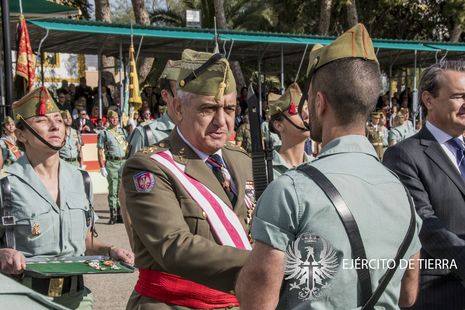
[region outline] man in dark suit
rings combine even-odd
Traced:
[[[87,116],[87,110],[83,109],[79,111],[79,115],[78,118],[73,121],[73,127],[78,131],[81,133],[93,133],[94,131],[94,127],[92,123],[88,117]]]
[[[463,134],[465,130],[465,61],[445,61],[427,68],[423,73],[420,84],[420,96],[422,103],[427,110],[427,125],[417,134],[392,147],[388,148],[384,156],[384,164],[396,172],[410,191],[415,201],[417,211],[424,222],[419,236],[423,246],[421,254],[422,259],[431,259],[442,260],[441,264],[433,268],[423,268],[421,274],[421,288],[419,296],[413,309],[465,309],[465,303],[465,216],[465,167]],[[428,266],[424,260],[422,266]]]

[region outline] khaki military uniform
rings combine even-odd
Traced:
[[[279,153],[279,148],[273,150],[272,155],[273,175],[273,179],[275,179],[284,173],[288,170],[292,168],[282,157]],[[307,155],[304,151],[303,158],[303,163],[306,163],[311,161],[314,160],[314,157],[310,155],[311,156]]]
[[[371,124],[367,126],[367,137],[370,142],[373,146],[379,158],[381,159],[383,158],[384,148],[384,133],[382,129],[383,126],[379,126],[379,125],[375,126]]]
[[[241,147],[246,150],[249,154],[252,152],[252,141],[250,129],[250,125],[249,123],[245,123],[241,125],[240,126],[237,132],[237,134],[235,140],[239,142],[242,142]]]
[[[144,149],[126,162],[123,174],[123,181],[126,198],[126,205],[132,224],[133,241],[135,256],[135,265],[140,268],[156,270],[183,277],[183,278],[227,293],[234,289],[235,280],[248,255],[247,251],[227,246],[222,246],[216,238],[208,221],[206,215],[180,183],[167,169],[150,158],[152,154],[168,149],[172,154],[175,162],[185,168],[186,173],[206,186],[235,211],[245,230],[249,231],[248,222],[251,215],[244,203],[244,197],[253,195],[253,191],[245,191],[252,180],[251,160],[244,150],[234,145],[227,145],[221,149],[223,159],[231,175],[237,191],[237,199],[234,207],[223,188],[209,167],[184,141],[175,129],[169,137],[156,146]],[[173,306],[142,296],[134,291],[126,309],[188,309],[184,307]],[[135,185],[135,177],[142,172],[150,173],[154,181],[152,187],[142,192]]]
[[[7,136],[3,136],[0,140],[0,146],[4,162],[4,166],[8,166],[14,163],[18,158],[22,156],[23,152],[19,150],[19,149],[16,144],[16,141],[11,141],[11,139]]]
[[[81,137],[79,133],[76,129],[70,127],[66,129],[66,136],[65,145],[60,149],[59,154],[60,158],[76,166],[79,166],[79,162],[78,158],[79,154],[78,145],[82,146],[83,144]]]

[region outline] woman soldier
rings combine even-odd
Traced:
[[[16,142],[15,129],[16,131],[15,123],[11,117],[7,116],[4,120],[3,125],[3,135],[0,140],[1,156],[0,165],[0,169],[4,167],[4,166],[8,166],[15,162],[18,158],[22,156],[22,151],[17,147]]]
[[[26,95],[12,106],[16,121],[18,145],[26,153],[18,161],[6,169],[6,176],[0,179],[1,193],[1,207],[2,223],[0,227],[0,236],[4,240],[0,252],[0,272],[8,274],[22,274],[25,268],[27,258],[39,256],[46,258],[89,255],[108,255],[112,258],[129,264],[133,264],[133,253],[104,243],[92,238],[94,218],[90,180],[88,174],[60,159],[58,151],[64,146],[65,128],[59,108],[45,88],[39,88]],[[83,276],[79,275],[60,278],[38,278],[27,276],[20,276],[19,281],[40,293],[52,297],[55,302],[72,309],[92,309],[92,294],[83,284]]]

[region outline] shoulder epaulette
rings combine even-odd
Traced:
[[[245,149],[240,146],[239,146],[232,142],[228,141],[225,145],[224,147],[229,150],[233,151],[237,151],[245,154],[249,156],[249,155]]]

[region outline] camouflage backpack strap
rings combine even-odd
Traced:
[[[93,238],[98,236],[98,234],[95,228],[95,215],[91,197],[91,180],[90,176],[88,172],[84,170],[78,170],[81,172],[82,176],[87,199],[89,203],[89,209],[86,213],[86,222],[87,226],[91,228],[92,239]]]
[[[5,178],[0,179],[0,183],[2,194],[2,211],[1,224],[4,228],[5,231],[2,244],[3,248],[4,247],[15,249],[16,247],[14,229],[15,231],[16,220],[12,213],[12,199],[10,181],[9,183],[8,177],[3,177]]]
[[[155,144],[155,139],[153,133],[149,124],[147,124],[143,126],[143,128],[145,135],[146,141],[145,139],[146,146],[153,146],[151,145]]]

